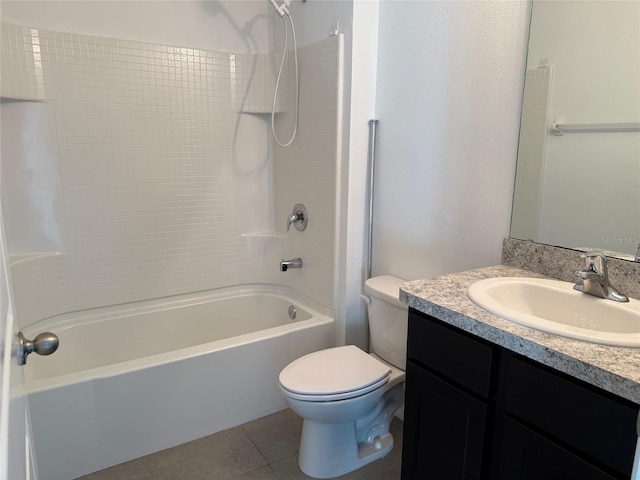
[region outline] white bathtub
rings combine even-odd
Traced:
[[[278,388],[278,373],[298,356],[335,345],[334,321],[330,312],[286,289],[254,286],[226,289],[70,314],[40,322],[24,330],[27,338],[47,329],[60,337],[60,349],[49,357],[29,356],[25,374],[32,419],[35,456],[41,480],[70,479],[228,428],[279,410],[286,406]],[[297,311],[295,320],[289,319],[288,310],[293,304]]]

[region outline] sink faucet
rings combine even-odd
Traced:
[[[586,268],[576,272],[576,284],[573,288],[578,291],[595,296],[619,302],[629,302],[628,297],[618,292],[611,284],[608,277],[607,258],[602,252],[586,252],[580,256],[586,260]]]
[[[289,260],[285,260],[283,259],[280,263],[280,271],[285,273],[288,269],[293,268],[302,268],[303,264],[302,259],[300,258],[296,258]]]

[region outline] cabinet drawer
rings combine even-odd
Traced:
[[[408,346],[408,358],[433,370],[484,398],[488,398],[489,394],[491,365],[494,351],[493,347],[456,329],[428,316],[411,311],[409,315]]]
[[[625,475],[630,475],[633,461],[636,440],[635,425],[638,408],[629,402],[616,400],[580,382],[514,356],[510,356],[507,373],[506,408],[508,412],[546,432],[552,436]]]

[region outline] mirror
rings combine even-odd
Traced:
[[[620,258],[633,260],[640,245],[640,1],[561,1],[533,0],[532,13],[511,229],[511,238],[582,250],[597,249]]]

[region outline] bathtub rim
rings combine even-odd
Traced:
[[[300,303],[309,310],[312,315],[316,313],[335,318],[336,311],[308,297],[289,287],[280,285],[262,284],[245,284],[189,293],[106,306],[69,312],[48,317],[31,323],[22,329],[25,336],[34,335],[42,331],[55,327],[69,328],[75,324],[98,321],[113,318],[118,318],[160,310],[164,306],[169,309],[187,305],[201,304],[213,300],[242,295],[261,294],[283,296]]]
[[[111,377],[200,356],[275,337],[325,324],[335,323],[335,312],[292,289],[287,287],[262,284],[243,285],[167,297],[93,309],[53,316],[31,325],[25,329],[25,335],[30,334],[32,329],[36,331],[55,330],[57,325],[69,328],[82,322],[94,322],[157,311],[164,309],[206,303],[210,301],[241,296],[260,295],[269,295],[283,298],[297,305],[311,315],[311,318],[227,338],[111,364],[43,379],[27,380],[14,394],[22,395],[59,388],[74,384]]]

